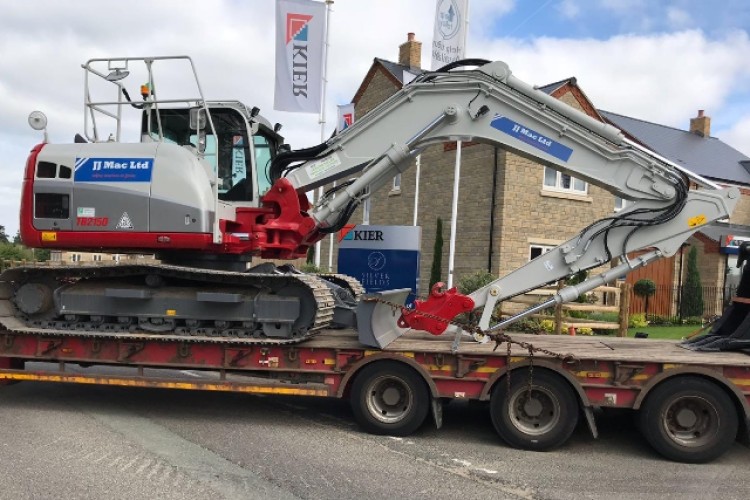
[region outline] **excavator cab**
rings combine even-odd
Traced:
[[[181,256],[191,252],[190,264],[206,255],[229,255],[241,268],[251,255],[264,253],[267,240],[284,248],[271,247],[271,257],[304,253],[300,245],[264,231],[263,224],[279,212],[278,205],[269,204],[262,199],[271,186],[270,165],[284,144],[277,125],[272,125],[254,109],[236,101],[206,101],[191,58],[184,56],[146,58],[92,59],[82,66],[85,71],[84,128],[72,144],[42,144],[33,151],[27,165],[21,214],[21,236],[32,247],[91,249],[116,252],[157,253],[169,262],[184,262]],[[297,204],[306,203],[291,189],[285,195]],[[140,88],[140,97],[132,96]]]
[[[269,168],[282,142],[282,138],[275,132],[265,120],[253,114],[257,108],[245,113],[246,107],[239,102],[209,102],[206,107],[214,127],[210,127],[204,107],[145,109],[142,114],[141,137],[144,142],[163,141],[192,149],[206,161],[217,174],[218,185],[217,194],[219,200],[230,202],[247,202],[252,206],[258,206],[257,200],[267,192],[270,187]],[[249,124],[249,119],[257,120]]]

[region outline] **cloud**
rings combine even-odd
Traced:
[[[667,8],[666,15],[669,26],[674,29],[680,29],[693,26],[693,20],[691,15],[686,11],[677,7],[671,6]]]
[[[581,12],[579,4],[574,0],[562,0],[556,7],[563,17],[570,19],[574,19],[578,17]]]
[[[718,130],[714,135],[731,146],[749,157],[750,157],[750,117],[741,119],[730,128],[725,130]]]
[[[530,83],[545,84],[571,76],[577,77],[580,86],[597,107],[634,117],[685,129],[690,116],[698,109],[711,109],[714,116],[721,114],[722,109],[731,106],[730,97],[750,74],[745,55],[750,49],[750,40],[745,32],[733,32],[718,40],[710,40],[700,31],[694,30],[670,34],[617,36],[606,40],[547,38],[532,40],[505,39],[487,40],[481,44],[482,53],[477,55],[493,59],[502,55],[516,76]]]

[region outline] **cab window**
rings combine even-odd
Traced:
[[[217,136],[212,135],[210,127],[206,127],[206,142],[204,152],[204,157],[218,174],[219,190],[219,199],[227,201],[251,201],[253,197],[252,165],[245,119],[234,109],[211,109],[211,116]],[[198,136],[189,126],[189,109],[177,109],[159,110],[164,141],[198,148]],[[159,140],[157,114],[151,113],[151,138]]]
[[[271,182],[269,172],[272,157],[271,150],[272,152],[271,144],[268,138],[260,134],[253,136],[256,164],[258,193],[260,197],[265,194],[271,186]]]

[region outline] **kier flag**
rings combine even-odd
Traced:
[[[338,105],[338,119],[337,123],[336,132],[339,133],[351,126],[354,122],[354,103],[342,105]]]
[[[320,113],[321,102],[323,58],[326,4],[309,0],[277,0],[276,7],[276,68],[274,106],[274,110],[310,113]]]
[[[432,51],[432,71],[436,70],[445,65],[465,57],[466,37],[466,28],[468,16],[468,0],[437,0]]]

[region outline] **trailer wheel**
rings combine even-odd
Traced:
[[[368,432],[375,434],[384,434],[398,436],[405,436],[412,433],[422,425],[429,411],[429,392],[424,380],[411,368],[399,362],[383,361],[364,367],[356,377],[352,386],[351,403],[355,417],[360,426]]]
[[[578,400],[570,385],[555,374],[537,369],[533,374],[531,391],[529,391],[529,372],[512,372],[511,378],[510,394],[505,380],[499,381],[493,390],[490,401],[491,419],[496,430],[502,439],[513,447],[530,450],[543,451],[562,445],[570,436],[576,427],[578,419]]]
[[[666,381],[655,388],[647,397],[639,412],[639,426],[644,437],[655,450],[669,459],[682,462],[698,463],[711,461],[726,452],[736,439],[738,428],[738,417],[736,409],[729,396],[714,383],[698,377],[685,376]]]

